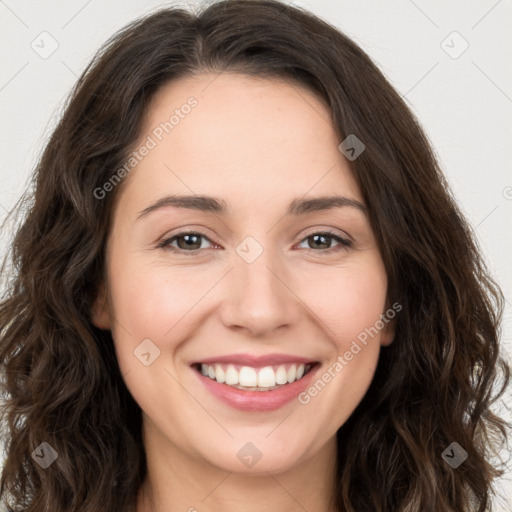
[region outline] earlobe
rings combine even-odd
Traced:
[[[396,333],[396,323],[397,319],[396,317],[397,313],[401,311],[402,307],[399,302],[394,302],[392,306],[389,296],[386,300],[386,308],[385,312],[381,316],[381,320],[384,325],[382,326],[380,334],[380,344],[383,346],[388,346],[394,341]]]
[[[384,322],[384,326],[381,330],[380,342],[382,346],[389,346],[393,341],[395,337],[396,327],[396,319],[385,318]]]
[[[385,325],[385,326],[381,331],[381,337],[380,342],[382,346],[389,346],[394,340],[395,334],[395,330],[394,321],[392,321]]]
[[[103,281],[99,287],[98,294],[95,300],[91,309],[91,320],[94,325],[99,328],[106,330],[110,329],[110,316],[107,297],[106,290]]]

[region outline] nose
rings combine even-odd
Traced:
[[[275,336],[275,331],[292,326],[300,317],[301,302],[289,284],[290,278],[285,266],[274,254],[271,250],[266,249],[251,263],[236,255],[233,270],[229,273],[225,291],[225,297],[221,309],[221,319],[226,328],[247,331],[251,337],[263,338]]]

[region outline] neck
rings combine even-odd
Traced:
[[[263,509],[267,512],[295,512],[300,509],[310,512],[337,512],[331,501],[334,492],[336,465],[336,437],[331,438],[310,460],[279,474],[272,474],[268,472],[256,474],[247,474],[224,471],[202,459],[194,457],[182,450],[174,444],[159,437],[154,426],[144,428],[147,465],[147,476],[139,491],[136,510],[140,512],[167,512],[171,511],[196,512],[259,512]]]

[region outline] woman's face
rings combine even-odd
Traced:
[[[387,277],[358,186],[341,151],[326,105],[305,89],[284,82],[233,74],[205,74],[176,80],[161,89],[148,108],[135,158],[138,164],[128,174],[115,209],[107,251],[107,294],[100,294],[92,316],[97,326],[111,329],[119,364],[127,387],[143,411],[145,442],[163,455],[176,453],[230,472],[286,471],[314,457],[333,457],[335,434],[360,402],[373,378],[381,345],[392,342],[392,324],[380,321],[386,309]],[[317,199],[338,197],[335,201]]]

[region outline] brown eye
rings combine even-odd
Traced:
[[[192,232],[183,232],[175,235],[162,241],[158,246],[161,248],[168,248],[172,250],[187,252],[194,252],[206,248],[201,246],[203,239],[210,241],[206,236],[200,233]],[[172,245],[175,241],[177,245]]]
[[[349,240],[333,233],[329,232],[319,232],[307,236],[301,243],[307,242],[309,246],[304,249],[316,252],[328,253],[349,248],[352,244]],[[338,242],[338,245],[331,247],[332,241]]]
[[[207,248],[202,246],[203,239],[212,243],[204,234],[196,232],[182,232],[165,239],[157,247],[163,248],[186,255],[195,255],[197,252]],[[309,247],[304,247],[307,251],[311,251],[321,254],[329,253],[346,249],[352,246],[352,241],[330,232],[319,232],[309,235],[301,241],[301,244],[306,242]],[[333,241],[337,243],[333,248],[332,244]]]

